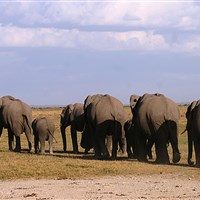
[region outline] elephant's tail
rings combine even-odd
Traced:
[[[181,135],[184,134],[187,130],[187,128],[185,128],[185,129],[182,133],[181,131]]]
[[[22,114],[23,118],[24,118],[27,125],[29,129],[30,133],[31,133],[32,127],[31,129],[31,125],[28,118],[25,114]]]
[[[52,136],[56,143],[57,143],[57,141],[54,136],[53,133],[48,129],[50,128],[47,128],[48,133]],[[45,121],[46,119],[47,127],[51,127],[50,126],[50,124],[49,124],[47,119],[44,117]]]
[[[49,129],[47,129],[48,133],[52,136],[56,143],[57,143],[57,141],[54,136]]]

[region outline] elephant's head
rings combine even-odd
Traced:
[[[61,128],[65,128],[70,125],[71,125],[71,120],[72,122],[74,118],[73,115],[73,111],[74,107],[73,104],[70,104],[64,108],[61,113],[60,118],[60,126]]]
[[[200,101],[193,101],[188,107],[186,113],[187,122],[186,129],[188,133],[188,163],[189,165],[193,165],[195,163],[190,159],[192,159],[193,143],[193,138],[192,133],[193,135],[192,124],[193,112],[196,106],[198,106],[200,103]]]
[[[80,142],[81,147],[85,149],[85,152],[87,152],[92,148],[94,147],[94,142],[92,138],[93,137],[89,137],[91,136],[87,134],[90,134],[88,127],[89,126],[85,126],[83,132],[82,131],[81,144]]]
[[[87,96],[84,102],[84,109],[85,121],[87,121],[87,116],[86,118],[87,114],[87,111],[91,104],[95,104],[105,95],[99,94],[95,95],[92,96],[90,95]]]
[[[193,101],[188,107],[186,113],[187,122],[186,129],[189,131],[191,129],[192,115],[193,111],[197,104],[197,101]]]
[[[5,99],[13,100],[13,101],[17,99],[12,96],[8,95],[6,96],[1,97]]]
[[[85,122],[85,126],[82,134],[81,143],[81,147],[87,149],[93,148],[94,140],[91,128],[90,120],[87,118],[89,118],[88,113],[92,105],[94,105],[105,95],[99,94],[91,96],[90,95],[86,97],[85,101],[84,102],[84,112]]]
[[[133,110],[137,102],[140,97],[140,96],[134,94],[130,96],[130,107],[133,114]]]
[[[9,103],[10,99],[12,101],[16,100],[14,97],[10,96],[4,96],[0,98],[0,110],[5,104]]]
[[[70,104],[64,108],[61,113],[60,120],[60,129],[62,137],[63,143],[63,149],[65,153],[66,151],[66,137],[65,128],[70,125],[71,125],[71,123],[73,120],[73,113],[72,115],[74,107],[73,104]]]

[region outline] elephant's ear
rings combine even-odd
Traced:
[[[193,109],[197,106],[198,102],[199,101],[193,101],[191,104],[191,111],[193,111]]]
[[[90,95],[88,95],[84,101],[84,110],[86,110],[88,106],[91,102],[91,100],[92,96]]]
[[[187,119],[188,119],[192,113],[192,112],[194,109],[197,103],[197,101],[193,101],[188,107],[186,113],[186,115]]]
[[[13,101],[16,100],[13,96],[7,95],[9,96],[5,96],[5,98],[6,98]]]
[[[186,113],[187,122],[186,129],[189,130],[190,130],[192,119],[193,111],[197,104],[197,101],[193,101],[188,107]]]
[[[140,97],[140,96],[134,94],[130,96],[130,107],[133,114],[133,110],[137,103]]]
[[[64,107],[61,112],[60,116],[63,118],[64,118],[68,110],[69,105],[68,105]]]
[[[74,120],[74,105],[72,104],[70,104],[68,108],[69,108],[69,110],[68,113],[69,111],[70,122]]]

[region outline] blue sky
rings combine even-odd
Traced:
[[[177,102],[190,102],[200,98],[199,86],[200,82],[200,2],[196,1],[105,1],[92,1],[88,2],[80,1],[4,1],[0,0],[0,96],[9,94],[21,99],[31,105],[64,105],[77,102],[83,102],[86,96],[98,93],[105,93],[113,95],[124,103],[128,105],[130,95],[134,93],[139,95],[158,92],[162,93]]]

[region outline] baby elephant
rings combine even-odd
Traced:
[[[53,154],[53,139],[55,139],[54,136],[54,131],[55,127],[54,123],[51,119],[44,117],[37,117],[32,123],[33,132],[34,136],[34,141],[35,153],[38,153],[39,151],[39,144],[38,144],[40,141],[40,153],[43,154],[45,153],[45,141],[48,141],[49,143],[49,153],[52,154]]]

